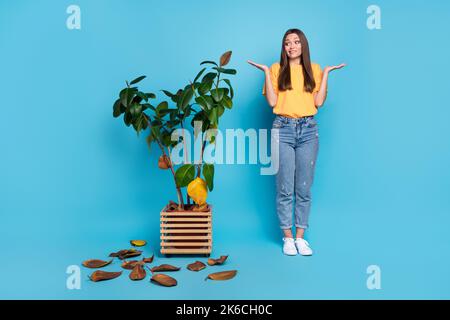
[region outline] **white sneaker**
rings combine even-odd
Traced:
[[[297,255],[297,250],[293,238],[283,238],[284,245],[283,246],[283,253],[287,255]]]
[[[311,248],[310,247],[309,243],[305,240],[301,238],[296,238],[295,242],[296,248],[297,246],[298,252],[302,255],[307,256],[312,255],[313,252]]]

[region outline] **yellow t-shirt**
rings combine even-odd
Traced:
[[[306,92],[303,88],[304,84],[303,69],[302,65],[290,65],[292,90],[278,91],[278,76],[280,68],[280,64],[278,62],[271,65],[270,70],[271,81],[273,86],[274,91],[278,96],[276,105],[273,109],[273,113],[276,114],[294,118],[317,114],[317,109],[314,102],[313,92],[314,93],[319,91],[322,79],[322,70],[319,64],[315,63],[311,63],[312,70],[316,85],[312,93]],[[264,83],[262,94],[265,95],[265,85]]]

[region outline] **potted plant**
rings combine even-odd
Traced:
[[[214,164],[203,162],[203,153],[208,144],[215,144],[214,135],[205,135],[206,130],[218,129],[219,120],[226,110],[232,108],[234,95],[231,81],[224,76],[236,74],[236,69],[224,68],[230,61],[232,52],[228,51],[221,55],[219,62],[211,61],[204,61],[199,64],[204,65],[192,81],[174,94],[166,90],[160,90],[171,100],[159,102],[155,107],[149,101],[156,98],[156,94],[143,92],[135,85],[146,77],[140,76],[130,82],[126,81],[126,87],[120,91],[119,96],[113,106],[113,116],[117,118],[122,115],[125,125],[133,128],[139,137],[140,132],[149,129],[149,133],[146,140],[150,149],[152,144],[156,144],[161,153],[158,162],[158,168],[169,171],[173,179],[177,197],[177,202],[170,200],[160,213],[161,233],[161,254],[210,254],[212,249],[212,206],[206,202],[208,191],[212,192],[214,185]],[[187,148],[185,136],[191,129],[195,129],[198,123],[201,128],[201,136],[200,161],[191,164],[187,157]],[[184,162],[177,166],[172,160],[171,149],[175,147],[180,143],[184,144]],[[172,135],[176,129],[182,129],[182,135]],[[184,201],[183,188],[186,188],[186,201]],[[194,131],[194,135],[197,139],[199,133]]]

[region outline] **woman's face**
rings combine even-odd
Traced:
[[[300,40],[297,34],[293,33],[288,35],[285,39],[284,46],[286,53],[290,59],[294,59],[300,57],[301,53],[302,53]]]

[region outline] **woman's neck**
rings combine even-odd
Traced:
[[[296,58],[294,59],[289,59],[289,62],[290,66],[295,66],[300,65],[300,58]]]

